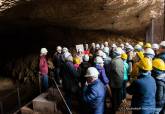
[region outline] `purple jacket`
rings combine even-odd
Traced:
[[[104,85],[105,85],[109,84],[109,80],[106,75],[104,67],[100,67],[102,66],[96,64],[96,66],[95,66],[99,73],[99,77],[98,77]]]

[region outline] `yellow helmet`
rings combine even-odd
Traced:
[[[163,60],[158,58],[156,58],[155,60],[154,58],[152,65],[153,63],[153,67],[159,70],[160,70],[164,71],[165,69],[165,64]]]
[[[74,57],[73,59],[73,63],[76,64],[81,64],[81,61],[79,57]]]
[[[144,57],[144,55],[142,51],[138,52],[137,53],[138,57],[141,59],[145,58]]]
[[[151,48],[151,44],[150,43],[146,43],[144,47],[147,48]]]
[[[125,60],[129,57],[126,55],[128,54],[124,53],[122,55],[121,53],[121,58]]]
[[[143,42],[142,42],[137,43],[143,47]]]
[[[150,71],[152,70],[152,60],[151,60],[148,58],[145,58],[141,59],[141,60],[138,65],[139,68],[143,70]]]

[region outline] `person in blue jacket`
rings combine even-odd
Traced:
[[[152,65],[152,61],[148,58],[143,58],[140,62],[138,66],[139,68],[139,74],[138,79],[133,82],[127,89],[127,92],[132,95],[133,95],[132,100],[131,106],[132,112],[132,114],[153,114],[155,110],[155,101],[156,87],[156,83],[154,79],[151,75]]]
[[[85,111],[84,114],[104,114],[104,110],[105,94],[106,93],[105,86],[103,84],[98,78],[99,73],[95,67],[89,67],[87,70],[87,72],[85,76],[87,81],[86,84],[86,85],[83,90],[83,100],[85,104],[86,107],[84,111]]]
[[[99,56],[97,56],[95,60],[96,65],[95,66],[95,67],[98,71],[99,72],[99,76],[98,77],[105,86],[107,89],[107,91],[111,98],[112,94],[111,96],[111,90],[109,84],[109,80],[107,76],[105,71],[103,58],[102,58]]]
[[[165,64],[163,60],[161,59],[157,59],[159,58],[155,59],[154,58],[153,65],[152,76],[155,78],[157,87],[156,94],[156,107],[155,114],[159,114],[162,110],[162,113],[164,114],[163,111],[165,111],[165,110],[164,108],[163,110],[163,106],[165,106],[165,72],[164,74],[165,68]]]

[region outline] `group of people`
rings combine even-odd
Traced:
[[[154,44],[139,42],[134,46],[128,43],[118,45],[114,44],[110,46],[108,42],[103,43],[99,44],[92,43],[90,48],[88,48],[88,44],[84,44],[84,50],[79,48],[75,54],[69,52],[68,48],[64,47],[58,46],[56,51],[53,57],[53,63],[55,67],[54,71],[55,75],[54,77],[56,81],[59,85],[61,84],[65,94],[65,99],[70,109],[72,110],[72,100],[75,96],[81,107],[80,113],[85,114],[104,114],[106,109],[106,99],[110,99],[112,106],[111,113],[114,114],[119,110],[121,103],[127,102],[126,97],[126,93],[132,95],[132,99],[131,106],[128,110],[132,110],[132,114],[165,114],[165,41],[163,41],[159,44]],[[46,58],[47,52],[48,52],[46,48],[42,48],[41,51],[39,66],[43,88],[46,90],[48,87],[48,66]]]

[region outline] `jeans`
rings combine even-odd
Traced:
[[[42,90],[42,91],[46,91],[47,90],[49,85],[48,82],[48,75],[46,74],[47,75],[42,75],[41,78]]]

